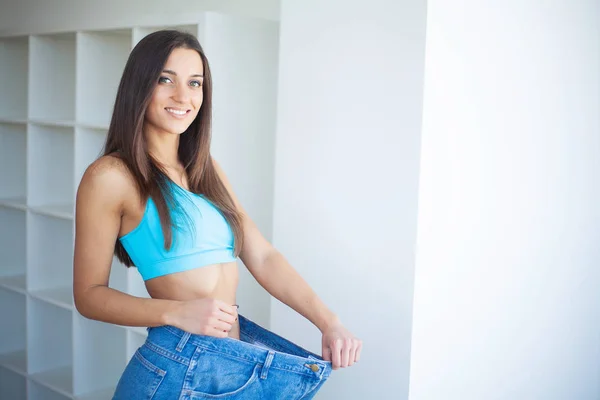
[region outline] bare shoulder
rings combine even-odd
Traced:
[[[116,207],[122,205],[125,199],[135,190],[135,182],[124,161],[117,157],[110,155],[101,157],[88,166],[80,182],[77,193],[78,203],[89,201],[91,199],[101,200],[102,203]]]

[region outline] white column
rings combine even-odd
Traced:
[[[600,287],[600,170],[599,97],[600,3],[591,1],[466,1],[428,0],[425,88],[410,391],[410,400],[465,400],[600,399],[600,340],[599,333]]]
[[[318,397],[322,399],[376,399],[407,398],[408,387],[414,255],[416,231],[418,178],[423,86],[426,1],[401,2],[389,0],[349,1],[290,0],[282,2],[275,179],[274,244],[351,330],[365,342],[362,361],[352,368],[335,372]],[[320,354],[320,333],[311,324],[274,299],[271,312],[271,329]]]

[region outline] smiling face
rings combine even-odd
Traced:
[[[203,62],[197,51],[185,48],[176,48],[171,53],[158,80],[145,115],[146,120],[145,127],[147,133],[160,135],[171,134],[182,134],[194,120],[200,110],[203,99]]]

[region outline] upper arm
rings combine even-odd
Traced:
[[[232,198],[237,209],[240,213],[242,218],[243,236],[244,244],[240,254],[240,258],[244,264],[251,272],[256,270],[262,266],[265,259],[273,250],[272,246],[263,236],[254,222],[249,216],[239,201],[233,190],[231,185],[223,170],[217,162],[213,159],[213,164],[221,180]]]
[[[127,178],[124,173],[122,162],[112,157],[102,157],[88,167],[83,176],[77,191],[75,217],[75,240],[73,266],[73,292],[76,304],[81,300],[83,295],[88,288],[101,285],[108,286],[111,265],[116,242],[120,228],[124,189],[127,184]]]

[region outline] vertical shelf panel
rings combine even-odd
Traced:
[[[0,248],[0,286],[23,293],[25,293],[26,256],[26,212],[21,210],[4,207],[0,207]]]
[[[120,376],[126,366],[127,332],[119,326],[87,319],[75,314],[74,321],[74,358],[73,362],[74,368],[74,394],[79,395],[101,391],[115,387]]]
[[[29,119],[59,122],[63,124],[72,124],[75,119],[76,45],[76,35],[72,33],[64,34],[40,35],[30,37],[29,73],[30,77],[28,90],[29,96]]]
[[[33,124],[29,124],[28,153],[28,201],[30,206],[39,212],[62,218],[73,218],[74,188],[74,128],[61,127]]]
[[[101,155],[105,142],[107,133],[107,129],[99,129],[78,127],[76,130],[75,143],[75,162],[76,186],[78,186],[85,171],[89,165]]]
[[[26,146],[26,124],[0,123],[0,203],[24,209],[26,204],[26,166],[27,155]]]
[[[14,372],[25,376],[27,372],[26,347],[26,296],[20,293],[16,293],[5,289],[0,288],[0,321],[4,321],[0,326],[0,366],[11,370]]]
[[[0,40],[0,119],[19,120],[26,120],[27,116],[28,58],[28,37],[17,37],[15,38],[4,38]]]
[[[111,117],[118,86],[129,54],[132,40],[132,33],[131,29],[97,32],[82,32],[77,35],[77,122],[87,126],[108,127]]]
[[[8,369],[0,367],[0,399],[13,400],[22,400],[28,398],[26,397],[27,389],[26,378]]]
[[[66,396],[71,396],[73,391],[72,366],[72,312],[33,298],[28,298],[27,311],[28,322],[27,337],[27,360],[31,379],[38,383]]]
[[[32,296],[66,309],[73,309],[72,290],[72,282],[73,232],[73,225],[71,221],[38,214],[30,212],[28,216],[28,262],[27,287]]]

